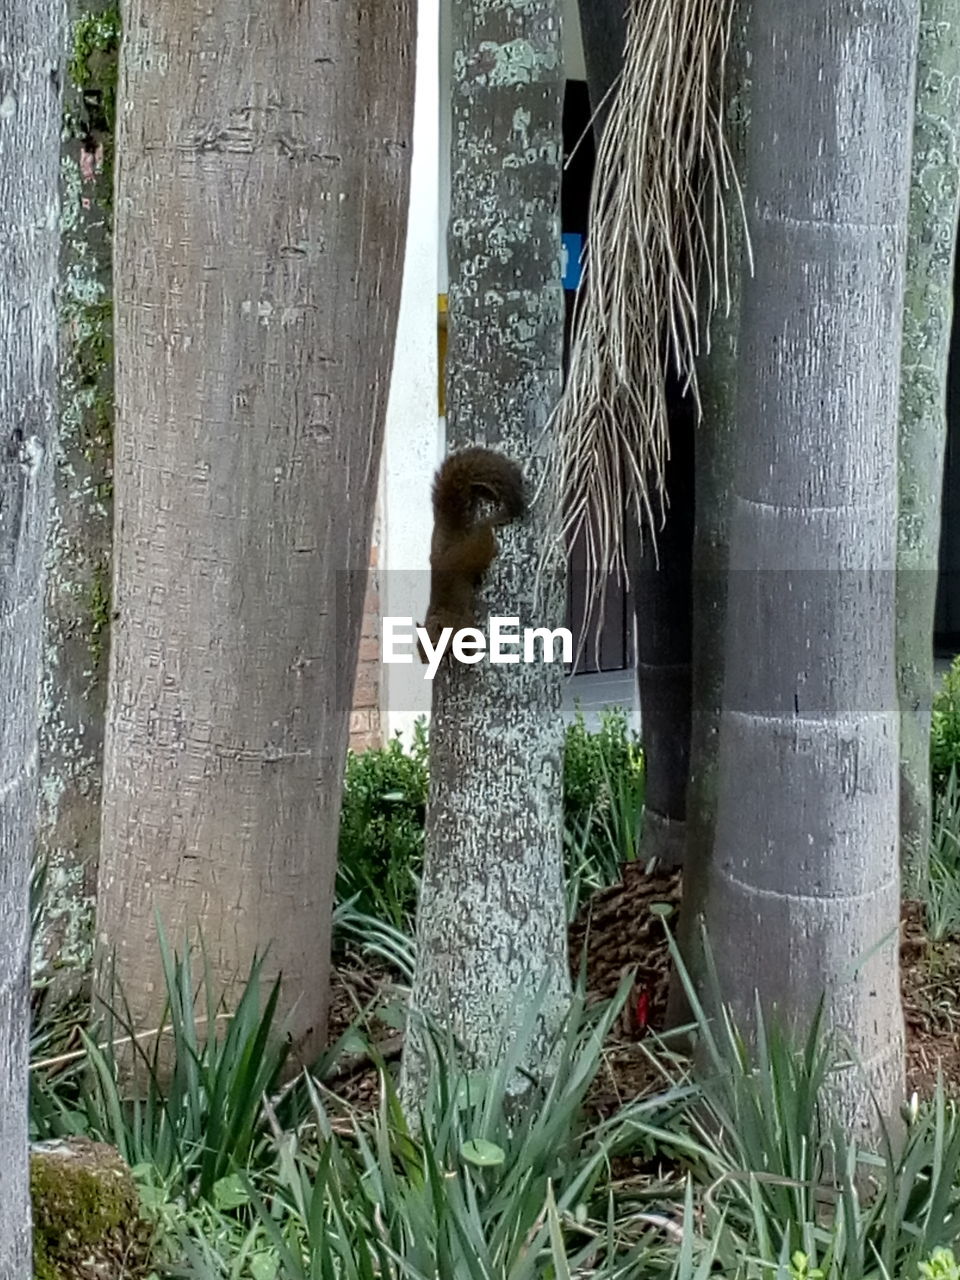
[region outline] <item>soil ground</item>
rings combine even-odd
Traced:
[[[672,910],[674,917],[679,898],[679,877],[672,873],[646,874],[637,863],[626,867],[623,882],[596,895],[570,928],[570,956],[575,978],[585,951],[588,995],[594,1000],[613,997],[624,974],[635,968],[636,981],[623,1014],[610,1035],[604,1066],[591,1094],[591,1104],[603,1113],[636,1096],[664,1086],[645,1049],[644,1037],[664,1027],[669,986],[670,959],[662,917]],[[907,1037],[907,1094],[916,1091],[921,1099],[930,1096],[942,1071],[948,1097],[960,1098],[960,940],[933,944],[926,936],[920,903],[904,903],[901,934],[901,976]],[[398,1012],[402,1012],[403,994],[386,970],[347,959],[335,968],[330,1024],[331,1040],[342,1033],[363,1009],[369,1011],[368,1030],[388,1060],[399,1056]],[[368,1058],[360,1055],[346,1058],[327,1086],[340,1098],[361,1108],[374,1105],[378,1092],[378,1075]]]

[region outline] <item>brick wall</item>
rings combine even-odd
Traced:
[[[349,746],[355,751],[382,745],[380,706],[381,685],[380,640],[380,609],[377,535],[376,530],[370,556],[370,571],[364,609],[364,614],[350,723]]]

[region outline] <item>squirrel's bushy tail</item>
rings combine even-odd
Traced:
[[[475,522],[478,503],[486,498],[496,504],[497,509],[490,517],[491,523],[498,524],[507,522],[523,515],[526,507],[522,472],[516,463],[494,450],[479,446],[463,450],[448,457],[437,472],[433,487],[433,503],[435,518],[449,532],[469,529]]]

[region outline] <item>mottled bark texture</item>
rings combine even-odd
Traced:
[[[7,0],[0,12],[0,431],[0,1275],[6,1280],[28,1280],[32,1273],[28,1163],[27,1086],[29,999],[29,871],[35,831],[38,759],[39,672],[43,601],[43,554],[52,482],[57,370],[57,320],[55,298],[59,228],[58,180],[64,28],[62,0]]]
[[[60,432],[55,458],[53,503],[48,535],[41,711],[38,852],[47,864],[43,922],[34,951],[34,982],[48,985],[56,1002],[75,994],[89,979],[100,832],[100,804],[109,620],[113,416],[110,227],[112,216],[112,150],[119,22],[114,3],[69,4],[71,31],[66,77],[61,165],[62,229],[60,268],[61,355],[60,366]]]
[[[907,251],[900,402],[897,616],[897,672],[901,717],[900,774],[901,863],[905,894],[918,897],[925,884],[931,827],[930,728],[934,676],[932,635],[936,600],[943,467],[946,442],[946,380],[953,317],[955,256],[960,195],[960,18],[955,5],[942,0],[922,0]]]
[[[129,0],[123,11],[117,147],[115,276],[116,392],[114,616],[106,736],[97,931],[103,992],[111,953],[136,1024],[153,1026],[162,1005],[155,911],[177,944],[201,928],[214,977],[229,993],[245,975],[254,952],[270,946],[266,974],[284,974],[283,1005],[300,1058],[311,1058],[325,1037],[331,905],[343,767],[404,248],[412,118],[414,25],[412,0],[271,6],[228,0],[213,7],[176,0]]]
[[[691,581],[694,508],[694,445],[695,407],[692,397],[683,395],[679,384],[668,387],[670,453],[665,484],[668,502],[663,523],[653,531],[642,531],[627,514],[628,577],[636,622],[638,683],[646,769],[645,812],[641,856],[673,865],[683,861],[691,715]],[[579,7],[590,98],[598,138],[609,112],[609,104],[622,68],[626,33],[625,0],[582,0]]]
[[[899,362],[919,0],[849,0],[813,11],[773,0],[754,0],[747,36],[752,108],[747,142],[746,199],[756,272],[743,280],[738,390],[739,432],[731,525],[726,661],[720,733],[715,855],[710,870],[706,922],[724,997],[747,1028],[758,992],[761,1006],[802,1027],[825,991],[827,1022],[850,1042],[884,1115],[894,1115],[903,1089],[903,1024],[899,993],[898,720],[894,652]],[[848,1072],[838,1082],[838,1103],[850,1119],[871,1119],[870,1097],[860,1072]]]
[[[422,1015],[434,1020],[459,1042],[465,1065],[481,1068],[498,1062],[538,993],[542,1001],[538,1024],[520,1064],[539,1071],[569,1001],[562,860],[561,664],[467,666],[448,662],[434,680],[426,860],[418,916],[418,959],[403,1074],[404,1098],[414,1104],[427,1084]],[[450,241],[448,436],[452,448],[479,441],[495,446],[522,464],[532,496],[542,469],[543,427],[560,391],[563,308],[560,274],[559,217],[562,87],[559,3],[554,0],[454,0],[452,8],[453,85]],[[543,499],[522,523],[502,530],[501,549],[483,594],[482,615],[519,616],[521,626],[562,625],[562,584],[558,570],[537,603],[535,582],[549,499]]]

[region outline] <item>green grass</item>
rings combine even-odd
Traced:
[[[276,1019],[279,989],[263,987],[257,960],[234,1009],[227,1011],[216,996],[203,953],[177,956],[163,943],[167,1003],[164,1037],[136,1035],[118,991],[113,1014],[86,1037],[76,1061],[31,1074],[31,1129],[35,1138],[77,1132],[115,1144],[134,1169],[143,1200],[157,1230],[157,1277],[269,1280],[661,1280],[958,1280],[960,1116],[941,1086],[931,1101],[905,1113],[905,1134],[881,1138],[870,1151],[854,1149],[830,1110],[839,1053],[816,1024],[799,1044],[762,1019],[751,1049],[728,1018],[711,1023],[693,998],[702,1067],[694,1084],[687,1060],[653,1037],[637,1046],[660,1075],[660,1088],[600,1121],[584,1104],[590,1088],[605,1073],[604,1040],[630,984],[607,1006],[587,1008],[578,994],[554,1056],[556,1075],[532,1082],[522,1101],[508,1087],[523,1037],[496,1073],[463,1071],[451,1044],[434,1034],[432,1085],[412,1128],[398,1101],[392,1070],[380,1063],[381,1099],[375,1114],[357,1115],[322,1083],[341,1052],[363,1043],[362,1027],[352,1028],[308,1076],[280,1085],[287,1045]],[[606,735],[589,735],[581,721],[571,729],[573,772],[567,780],[577,820],[567,824],[568,909],[619,874],[620,863],[633,853],[642,810],[643,760],[620,721]],[[415,958],[405,903],[415,843],[406,831],[394,879],[379,880],[374,858],[336,909],[337,942],[382,961],[409,982]],[[960,937],[960,787],[951,768],[940,785],[926,906],[929,935],[937,945]],[[401,813],[403,828],[421,801],[416,756],[388,762],[387,791],[376,760],[368,765],[361,812]],[[57,1057],[69,1028],[40,1017],[34,1031],[33,1058]],[[142,1084],[136,1096],[125,1085],[131,1054]],[[383,900],[363,896],[363,878],[385,886]],[[39,927],[40,872],[33,884],[34,926]]]
[[[584,1103],[604,1067],[604,1041],[630,987],[628,976],[614,1002],[589,1009],[578,994],[552,1058],[556,1074],[532,1081],[520,1100],[510,1085],[537,1008],[532,1004],[517,1043],[496,1072],[467,1073],[447,1040],[433,1033],[431,1086],[412,1128],[399,1103],[391,1072],[381,1064],[381,1103],[373,1115],[356,1115],[322,1085],[338,1047],[311,1074],[280,1088],[285,1042],[275,1019],[277,989],[261,990],[259,962],[230,1017],[213,996],[209,971],[164,949],[169,1057],[163,1072],[155,1036],[135,1042],[144,1079],[136,1101],[124,1088],[123,1053],[107,1033],[86,1039],[82,1083],[62,1105],[82,1131],[114,1143],[134,1167],[146,1209],[157,1225],[157,1277],[222,1277],[238,1280],[628,1280],[788,1277],[795,1280],[957,1280],[953,1251],[960,1236],[960,1118],[943,1092],[908,1115],[905,1142],[881,1140],[873,1151],[855,1151],[831,1114],[831,1086],[841,1063],[818,1025],[798,1045],[761,1019],[752,1050],[727,1018],[710,1024],[693,998],[703,1068],[693,1084],[687,1061],[653,1038],[639,1046],[659,1072],[659,1089],[600,1120]],[[128,1036],[134,1029],[119,1018],[112,1029]]]
[[[928,937],[933,944],[960,938],[960,789],[956,767],[951,767],[935,800],[927,887],[925,897],[925,912]]]
[[[932,780],[935,792],[940,792],[946,784],[952,770],[960,768],[960,654],[951,663],[934,695],[932,710],[930,751]]]

